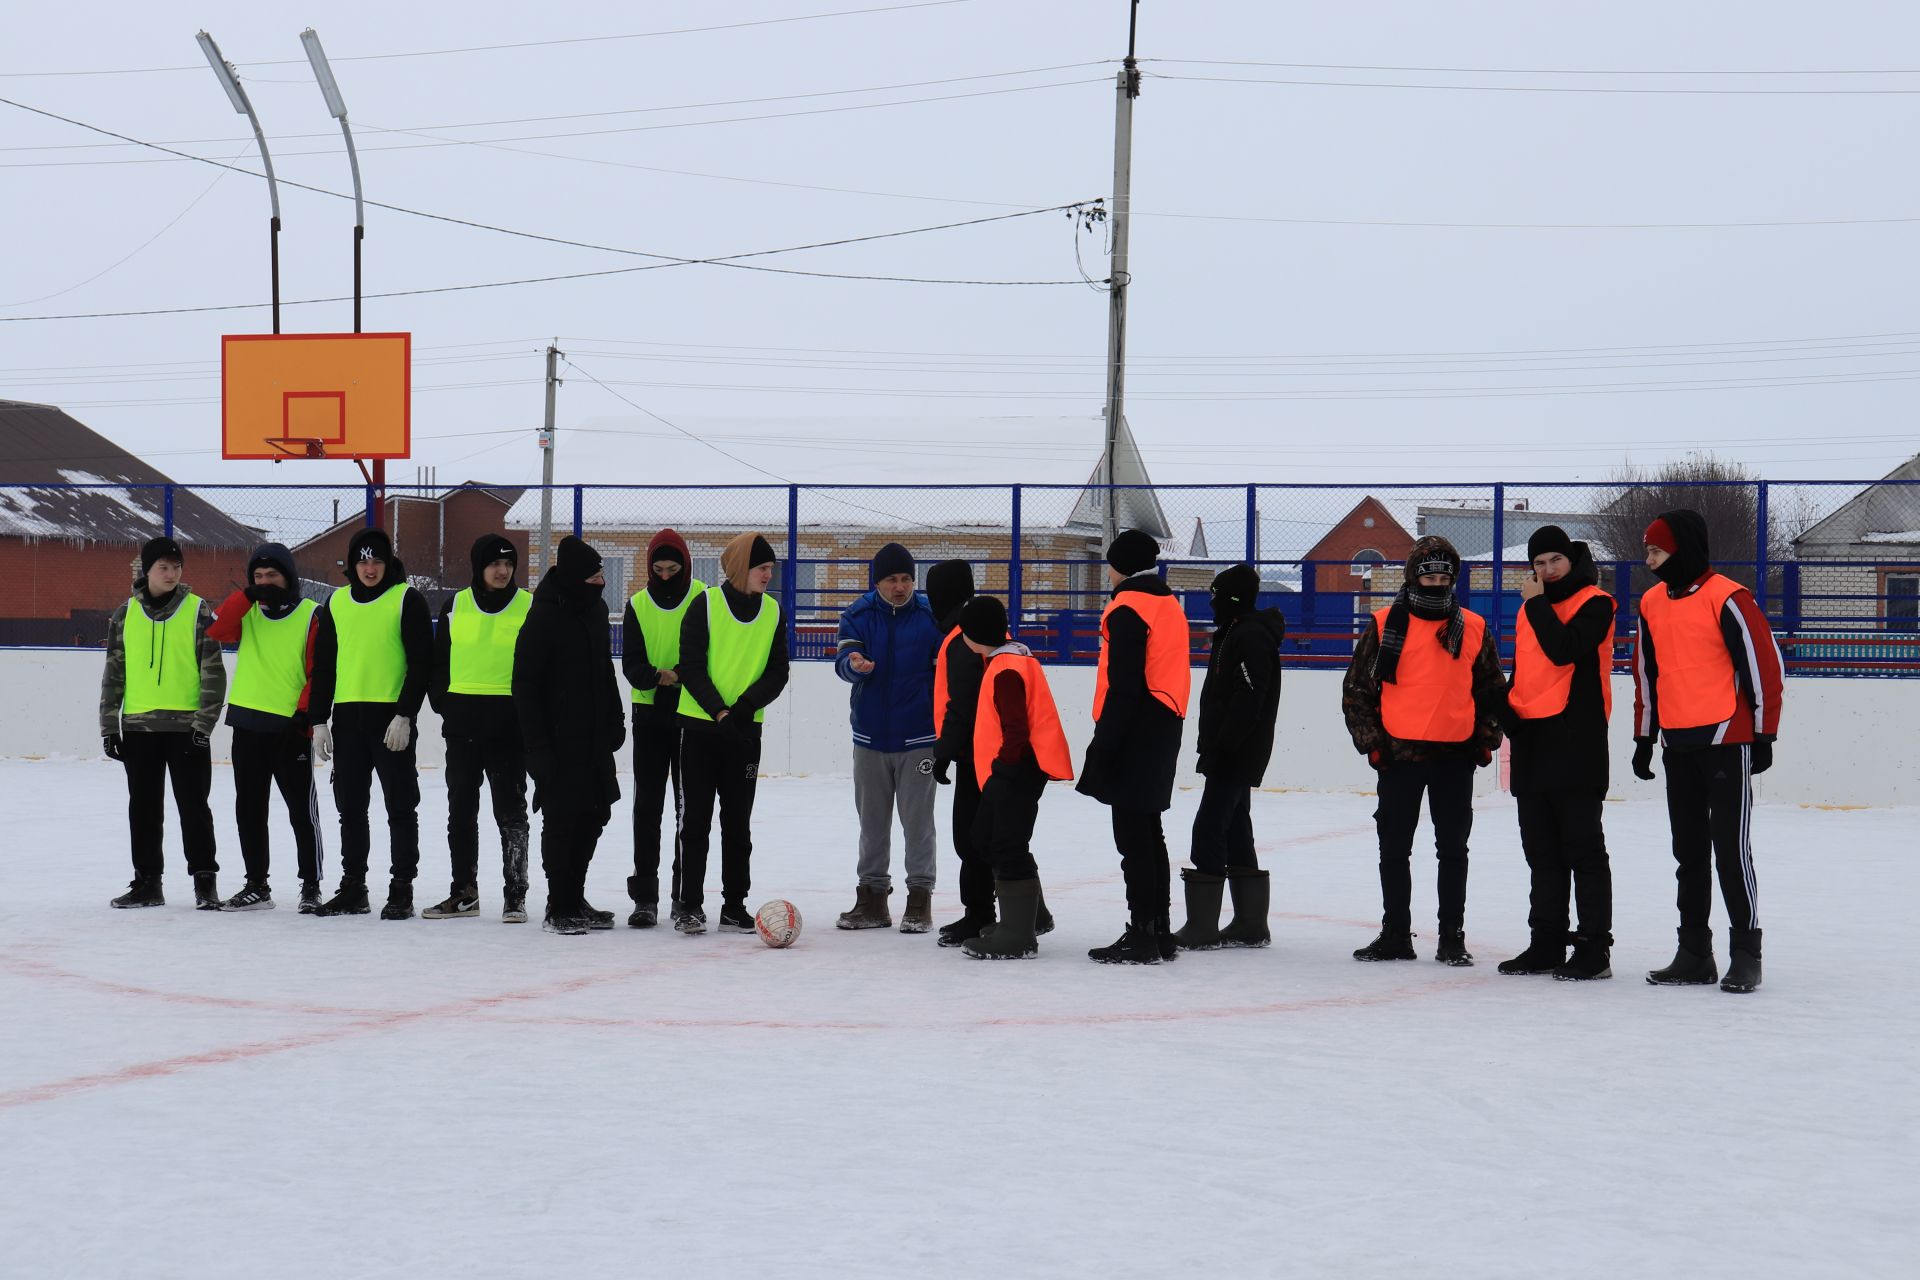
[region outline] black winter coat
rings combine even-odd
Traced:
[[[1144,672],[1149,628],[1139,613],[1124,607],[1114,609],[1107,617],[1107,696],[1084,760],[1076,790],[1109,806],[1128,810],[1162,812],[1170,807],[1184,721],[1149,692]],[[1113,591],[1116,600],[1134,592],[1152,595],[1173,594],[1156,574],[1139,574],[1123,582]]]
[[[1285,619],[1277,609],[1253,611],[1220,627],[1214,635],[1198,706],[1198,771],[1204,776],[1250,787],[1260,786],[1271,758],[1281,688],[1280,647],[1286,635]]]
[[[1552,609],[1552,597],[1564,598],[1596,579],[1590,556],[1577,554],[1572,572],[1560,583],[1550,584],[1547,592],[1526,602],[1523,608],[1546,657],[1557,665],[1572,665],[1574,674],[1567,707],[1556,716],[1528,721],[1515,716],[1503,701],[1501,721],[1511,743],[1510,790],[1517,795],[1554,791],[1605,792],[1610,784],[1610,761],[1606,717],[1600,681],[1610,678],[1610,661],[1602,671],[1598,651],[1599,643],[1614,634],[1616,605],[1610,598],[1595,598],[1580,608],[1563,626]]]
[[[609,807],[621,796],[615,775],[614,753],[624,744],[628,725],[611,657],[606,604],[597,596],[571,596],[550,570],[539,586],[516,644],[512,700],[519,720],[529,771],[535,780],[534,808],[586,814]]]

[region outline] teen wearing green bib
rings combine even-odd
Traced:
[[[413,915],[412,885],[418,870],[418,787],[414,727],[432,669],[432,624],[425,598],[407,584],[406,572],[385,530],[374,528],[357,531],[348,544],[346,587],[336,589],[319,614],[310,698],[316,759],[334,759],[333,790],[341,825],[342,878],[336,895],[320,908],[320,916],[364,914],[370,910],[366,884],[370,847],[369,809],[374,775],[380,777],[390,837],[391,881],[382,920],[405,920]]]
[[[482,780],[488,784],[502,851],[503,922],[524,923],[529,836],[525,754],[511,696],[513,656],[517,639],[529,612],[533,595],[516,584],[519,550],[501,533],[480,536],[471,549],[472,586],[450,598],[441,610],[436,631],[436,658],[430,696],[441,716],[445,743],[451,880],[447,899],[421,912],[425,920],[478,916],[479,801]]]
[[[118,908],[162,906],[164,796],[169,779],[179,814],[188,869],[193,875],[197,908],[217,910],[215,840],[209,801],[211,780],[210,735],[217,723],[227,684],[220,646],[206,634],[212,615],[206,603],[181,582],[184,553],[173,539],[161,536],[144,544],[133,596],[111,614],[98,718],[106,756],[122,762],[127,774],[133,879],[127,893],[111,901]]]
[[[315,915],[320,904],[321,846],[317,830],[318,808],[307,708],[317,605],[301,596],[293,558],[282,544],[268,543],[256,548],[247,566],[248,586],[234,590],[219,607],[209,634],[217,643],[238,645],[226,719],[233,732],[232,754],[236,820],[246,872],[245,887],[223,905],[229,911],[272,909],[268,821],[270,792],[278,786],[294,836],[301,887],[299,913]]]
[[[706,585],[691,577],[689,550],[678,532],[667,528],[654,535],[646,549],[647,583],[627,604],[622,623],[622,668],[631,690],[634,792],[633,817],[633,873],[627,884],[633,907],[628,926],[648,929],[658,923],[661,826],[668,780],[679,776],[679,637],[686,612],[704,593]]]
[[[680,770],[675,782],[678,821],[672,904],[675,929],[685,934],[705,933],[704,886],[715,799],[720,810],[723,902],[719,923],[721,932],[754,933],[754,917],[744,904],[750,888],[751,818],[757,779],[764,708],[782,693],[788,679],[788,651],[778,603],[767,593],[776,559],[770,544],[760,535],[745,532],[728,543],[720,558],[725,584],[706,590],[686,611],[682,626],[678,667],[682,688],[677,713],[680,723]]]

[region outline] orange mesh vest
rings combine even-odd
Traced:
[[[1108,644],[1107,617],[1118,607],[1130,608],[1140,615],[1149,628],[1144,676],[1150,695],[1184,719],[1186,715],[1191,687],[1190,625],[1176,596],[1158,596],[1137,592],[1129,592],[1111,599],[1102,613],[1102,644],[1099,655],[1092,715],[1096,723],[1101,717],[1108,687]]]
[[[1521,719],[1544,719],[1560,714],[1568,704],[1575,670],[1573,666],[1559,666],[1547,660],[1523,606],[1517,622],[1513,681],[1509,694],[1509,707]],[[1598,646],[1598,668],[1604,718],[1610,717],[1612,703],[1611,676],[1613,637],[1611,628]],[[1589,601],[1597,597],[1612,599],[1596,586],[1590,585],[1559,602],[1550,605],[1563,626]]]
[[[1477,723],[1472,688],[1473,666],[1485,638],[1486,622],[1480,615],[1462,608],[1463,638],[1459,656],[1450,656],[1440,639],[1445,623],[1409,615],[1407,636],[1398,661],[1396,681],[1381,683],[1381,707],[1383,726],[1394,739],[1415,742],[1458,743],[1471,740]],[[1389,609],[1383,608],[1373,614],[1380,635],[1384,636]]]
[[[1068,746],[1055,704],[1039,663],[1033,657],[1005,652],[988,657],[979,698],[974,737],[974,759],[976,776],[983,785],[990,775],[992,765],[1002,746],[1003,731],[992,688],[997,672],[1010,669],[1020,676],[1025,692],[1030,741],[1039,769],[1050,779],[1068,781],[1074,778]]]
[[[954,638],[960,634],[960,628],[956,625],[942,641],[937,652],[934,674],[933,701],[934,731],[936,738],[944,732],[944,718],[948,700],[948,680],[947,659],[948,649]]]
[[[1654,586],[1642,598],[1640,606],[1641,625],[1655,635],[1657,715],[1663,729],[1684,729],[1719,724],[1732,719],[1739,709],[1735,670],[1719,623],[1724,604],[1741,586],[1732,580],[1715,572],[1690,595],[1672,600],[1664,584]]]

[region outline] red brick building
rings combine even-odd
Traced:
[[[382,524],[392,534],[396,551],[412,580],[432,594],[437,587],[456,591],[471,584],[469,551],[474,542],[487,533],[503,534],[519,549],[523,584],[528,583],[528,531],[506,529],[506,513],[525,491],[519,487],[488,488],[464,484],[432,496],[388,495],[383,505]],[[343,583],[347,548],[354,533],[365,527],[365,512],[359,511],[292,549],[303,576],[331,587]]]
[[[1414,537],[1396,521],[1381,502],[1369,494],[1331,528],[1302,558],[1314,563],[1315,590],[1326,592],[1367,592],[1364,574],[1355,572],[1355,565],[1381,564],[1390,569],[1402,565],[1413,546]],[[1400,580],[1393,576],[1385,582],[1373,582],[1372,590],[1397,590]]]
[[[246,562],[261,535],[189,491],[172,486],[170,478],[53,406],[0,400],[0,577],[8,586],[0,601],[0,643],[20,645],[96,645],[104,641],[106,617],[129,596],[141,544],[165,532],[170,501],[172,531],[186,554],[186,584],[216,602],[243,579]]]

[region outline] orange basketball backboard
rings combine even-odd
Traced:
[[[410,455],[410,333],[366,334],[225,335],[222,341],[222,457],[229,460],[304,458],[399,459]]]

